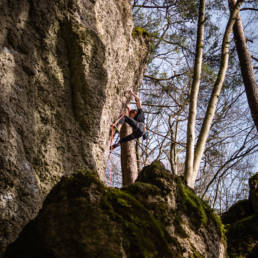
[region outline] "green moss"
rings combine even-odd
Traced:
[[[150,35],[144,28],[140,27],[135,27],[133,30],[132,35],[134,39],[139,36],[145,37],[149,37]]]
[[[222,215],[222,220],[224,224],[232,224],[242,219],[251,215],[252,213],[249,200],[245,199],[247,200],[240,200],[238,201],[233,205],[224,213]]]
[[[143,198],[147,198],[149,196],[156,196],[161,195],[161,191],[160,190],[157,186],[147,183],[139,182],[135,182],[137,183],[132,184],[127,187],[123,188],[123,190],[134,195],[139,196]]]
[[[89,187],[94,185],[95,192],[103,193],[105,191],[105,187],[103,183],[99,180],[99,176],[98,175],[95,171],[88,169],[84,169],[76,173],[67,177],[63,177],[57,186],[52,189],[50,193],[47,197],[45,203],[44,201],[44,206],[46,206],[51,202],[59,202],[66,199],[72,199],[77,197],[78,196],[82,197],[86,194],[83,188],[82,189],[82,185],[84,185],[84,187]]]
[[[257,224],[257,219],[255,215],[253,215],[248,217],[247,217],[237,222],[230,226],[230,228],[228,232],[228,237],[232,237],[235,239],[242,239],[247,235],[251,234],[252,232],[255,233],[258,229],[257,229],[253,226]]]
[[[195,230],[200,224],[208,226],[212,223],[219,223],[219,219],[213,213],[206,203],[202,202],[191,190],[184,186],[181,179],[177,179],[178,185],[174,182],[174,178],[164,167],[160,162],[154,162],[152,166],[144,169],[140,175],[140,181],[123,189],[106,188],[99,180],[97,174],[88,169],[83,170],[76,174],[62,179],[48,197],[38,217],[27,228],[18,242],[17,257],[37,257],[41,258],[48,257],[98,257],[115,258],[122,257],[124,253],[129,257],[144,257],[148,258],[171,257],[181,257],[186,251],[176,238],[168,234],[168,229],[174,225],[177,237],[187,238],[187,234],[184,229],[181,214],[188,215],[195,225]],[[192,257],[201,257],[193,246],[188,252],[192,252]],[[177,193],[177,211],[172,207],[175,200],[173,193]],[[20,250],[24,252],[25,256],[20,256]]]
[[[258,244],[256,244],[252,249],[248,255],[247,258],[257,258],[258,250]]]
[[[122,190],[127,192],[128,193],[133,195],[144,207],[148,209],[148,211],[152,213],[155,218],[159,221],[162,221],[162,224],[165,226],[169,225],[173,219],[174,215],[175,216],[174,212],[169,210],[167,202],[164,198],[161,189],[155,185],[150,184],[141,182],[136,182],[136,183],[122,189]]]
[[[225,230],[224,225],[221,220],[220,216],[218,216],[215,212],[210,209],[209,211],[208,209],[208,213],[210,217],[215,223],[217,231],[219,235],[222,239],[223,240],[225,241]]]
[[[167,170],[165,168],[161,162],[159,161],[154,161],[151,165],[144,167],[144,168],[140,173],[138,177],[137,181],[154,185],[160,189],[161,193],[161,195],[165,196],[165,195],[169,194],[175,185],[174,178],[172,174]]]
[[[209,207],[207,203],[206,203],[195,194],[191,189],[184,185],[181,178],[177,177],[178,186],[178,190],[180,205],[182,205],[183,210],[189,215],[190,219],[194,225],[198,228],[200,228],[203,224],[205,227],[208,223],[208,221],[212,221],[215,224],[217,232],[222,239],[223,241],[224,237],[224,227],[219,216]]]
[[[245,257],[252,252],[252,251],[255,246],[257,240],[258,230],[258,220],[257,216],[253,215],[248,217],[247,217],[235,223],[230,226],[227,232],[228,246],[228,253],[230,257]]]
[[[167,233],[163,225],[154,218],[143,205],[134,198],[129,194],[118,189],[108,189],[103,199],[103,207],[107,212],[111,216],[112,220],[119,222],[124,229],[124,232],[130,240],[127,244],[128,252],[129,252],[134,249],[135,257],[155,257],[162,256],[171,255],[167,239]]]
[[[208,220],[203,203],[201,199],[197,197],[193,191],[189,188],[183,184],[180,178],[177,178],[178,185],[178,189],[180,204],[183,205],[183,210],[187,212],[190,217],[190,218],[194,225],[196,225],[198,229],[202,224],[206,225]]]
[[[190,256],[192,258],[202,258],[205,257],[199,254],[199,253],[193,245],[191,245],[191,250],[192,252]]]

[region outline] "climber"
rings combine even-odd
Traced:
[[[131,90],[130,89],[130,93],[135,99],[137,107],[137,110],[133,109],[131,111],[128,105],[126,106],[129,113],[129,116],[124,115],[120,121],[119,120],[118,125],[114,124],[112,125],[115,127],[116,131],[120,133],[120,130],[122,126],[125,122],[131,126],[133,130],[133,132],[129,135],[120,139],[118,143],[114,144],[109,149],[113,149],[119,146],[123,143],[126,142],[139,138],[143,136],[145,131],[145,126],[144,122],[145,120],[144,113],[142,110],[141,102],[139,97]]]

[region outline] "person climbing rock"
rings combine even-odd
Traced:
[[[127,104],[127,109],[129,113],[129,116],[123,116],[121,120],[118,123],[118,125],[114,124],[113,125],[118,133],[120,130],[122,126],[125,122],[131,126],[133,130],[133,132],[129,135],[120,139],[118,143],[114,144],[109,149],[113,149],[121,145],[122,143],[130,141],[139,138],[143,136],[145,131],[145,118],[144,113],[142,109],[140,98],[131,90],[130,89],[130,93],[135,99],[137,107],[137,110],[133,109],[131,110],[129,106]]]

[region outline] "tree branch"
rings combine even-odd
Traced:
[[[244,11],[248,10],[253,11],[258,11],[258,9],[256,8],[241,8],[240,11]]]
[[[165,81],[173,79],[182,75],[186,74],[186,72],[178,74],[176,74],[172,76],[171,76],[168,78],[158,78],[148,75],[144,75],[145,78],[151,79],[157,81]]]

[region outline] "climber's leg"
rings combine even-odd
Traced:
[[[119,124],[121,124],[121,125],[125,122],[129,124],[133,129],[133,130],[137,130],[138,128],[138,126],[137,121],[130,117],[126,116],[125,116],[120,120]]]

